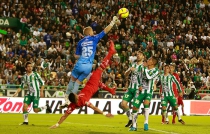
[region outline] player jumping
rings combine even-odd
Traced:
[[[147,67],[144,67],[143,71],[141,77],[142,75],[142,84],[139,88],[140,92],[138,96],[139,97],[135,97],[133,103],[133,110],[132,112],[133,116],[132,121],[133,125],[130,129],[129,131],[137,131],[137,117],[139,108],[142,102],[143,102],[144,106],[144,115],[145,119],[144,124],[144,130],[147,131],[149,130],[148,124],[149,112],[149,105],[152,97],[153,91],[155,86],[154,85],[157,77],[159,73],[159,71],[157,67],[156,69],[157,59],[153,56],[147,60]]]
[[[100,33],[96,35],[94,35],[93,29],[90,27],[88,27],[84,28],[83,33],[86,36],[78,42],[76,51],[75,56],[78,60],[73,69],[72,72],[70,81],[67,87],[65,98],[65,102],[64,104],[60,106],[60,108],[64,108],[68,106],[70,102],[69,103],[68,97],[70,93],[70,92],[75,93],[77,93],[79,88],[79,87],[84,79],[89,75],[92,69],[93,62],[96,50],[97,45],[100,39],[104,37],[104,35],[108,33],[112,28],[115,24],[115,23],[119,23],[118,17],[114,16],[113,19],[109,25]]]
[[[129,76],[127,75],[131,74],[129,87],[128,88],[123,97],[122,102],[121,102],[119,107],[125,111],[128,118],[128,123],[124,126],[126,127],[130,127],[132,124],[132,117],[128,104],[127,106],[128,102],[132,102],[131,101],[136,95],[136,98],[139,94],[139,90],[138,89],[140,85],[141,77],[140,75],[142,71],[143,65],[144,56],[143,52],[139,51],[137,53],[137,61],[131,64],[130,68],[125,72],[125,76]]]
[[[65,113],[55,125],[51,126],[51,129],[57,128],[75,109],[80,107],[87,106],[92,109],[96,111],[101,114],[105,115],[108,117],[112,117],[113,115],[109,113],[107,114],[105,114],[99,109],[89,102],[90,98],[97,92],[100,82],[101,76],[103,72],[103,71],[109,64],[109,62],[113,54],[117,52],[116,51],[114,47],[114,44],[111,40],[110,45],[109,52],[108,54],[103,60],[99,67],[94,71],[93,72],[89,80],[86,84],[84,88],[82,89],[78,95],[75,93],[70,93],[68,99],[69,97],[70,102],[71,102],[68,106],[68,108]],[[115,90],[110,90],[112,94],[115,93]]]

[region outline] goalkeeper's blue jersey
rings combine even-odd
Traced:
[[[98,43],[100,39],[104,37],[105,33],[103,30],[102,32],[96,35],[92,36],[87,36],[80,40],[77,45],[76,53],[74,54],[79,55],[80,55],[80,57],[77,62],[80,63],[93,63],[94,58],[97,46]]]

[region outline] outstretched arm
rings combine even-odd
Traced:
[[[64,115],[62,115],[62,116],[58,122],[54,125],[50,127],[50,129],[54,129],[58,127],[58,126],[64,122],[62,121],[66,121],[65,120],[75,109],[75,105],[72,103],[71,103],[66,111]]]
[[[105,34],[107,34],[112,28],[115,24],[116,23],[119,21],[117,16],[114,16],[111,22],[104,30]]]
[[[54,125],[50,127],[50,129],[54,129],[58,127],[70,114],[66,112],[60,119],[61,120],[57,121],[59,122]]]
[[[103,113],[104,112],[99,109],[99,108],[94,106],[94,105],[90,103],[88,107],[89,107],[100,114],[105,115],[107,117],[112,117],[114,116],[110,113],[107,114]]]

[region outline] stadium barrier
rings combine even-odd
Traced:
[[[1,85],[0,83],[0,96],[4,96],[9,97],[13,95],[19,86],[20,85]],[[123,88],[117,88],[116,93],[114,96],[107,92],[103,90],[99,90],[99,97],[102,98],[111,98],[115,99],[118,98],[122,98],[125,91],[125,89]],[[55,97],[56,97],[56,91],[57,91],[61,89],[63,90],[61,91],[65,91],[66,87],[67,86],[45,86],[44,95],[46,97],[50,97],[48,98]],[[202,98],[206,96],[210,95],[210,90],[199,90],[199,92]],[[158,99],[160,98],[159,93],[159,88],[157,88],[157,89],[153,94],[153,99]],[[27,93],[27,89],[23,90],[18,95],[18,97],[25,97],[23,96]],[[188,94],[184,94],[183,98],[186,99],[188,99]],[[186,89],[185,91],[189,93],[188,89],[187,91]],[[80,87],[81,90],[84,87]]]
[[[200,100],[199,101],[195,100],[184,100],[184,105],[185,105],[184,109],[186,115],[210,115],[210,101],[206,101]],[[1,97],[0,100],[0,112],[3,113],[22,113],[23,102],[23,98],[17,97]],[[121,99],[91,99],[90,102],[105,112],[110,112],[115,115],[125,114],[123,110],[122,110],[118,107],[120,102],[121,102]],[[61,110],[59,107],[63,102],[64,104],[64,99],[60,98],[41,98],[39,103],[39,107],[47,104],[47,102],[52,109],[53,114],[62,114],[64,113],[66,109]],[[152,100],[150,106],[150,114],[153,115],[160,115],[161,113],[161,104],[160,100]],[[96,114],[93,110],[85,106],[83,107],[75,110],[72,114]],[[139,112],[139,114],[142,114],[143,110],[143,105],[141,105]],[[30,113],[34,113],[31,106],[30,105],[28,111],[30,111]],[[170,116],[171,114],[172,108],[170,107],[168,108],[169,114]],[[39,113],[40,114],[45,114],[46,112],[45,110]]]

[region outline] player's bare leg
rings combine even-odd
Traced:
[[[74,87],[75,83],[77,79],[72,76],[71,77],[71,78],[68,85],[67,85],[65,97],[64,100],[66,101],[61,105],[58,107],[61,109],[66,108],[70,103],[69,99],[68,98],[69,95],[72,91]]]
[[[175,106],[174,109],[178,117],[178,120],[181,124],[185,125],[185,123],[182,119],[180,113],[178,109],[178,106]]]
[[[25,103],[24,102],[23,109],[23,116],[24,122],[18,125],[28,125],[28,110],[27,112],[28,105]]]
[[[187,116],[186,115],[184,112],[184,104],[182,104],[181,107],[183,116]]]
[[[28,113],[29,115],[28,110],[28,104],[24,103],[23,108],[23,116],[24,122],[19,124],[20,125],[28,125],[29,124],[28,121]],[[53,112],[52,111],[48,104],[46,104],[46,105],[41,107],[35,108],[33,108],[33,110],[35,113],[42,112],[40,111],[47,109],[45,110],[49,113]]]
[[[120,108],[124,111],[125,111],[126,114],[128,118],[128,123],[124,126],[127,127],[131,127],[132,125],[132,115],[130,109],[128,105],[128,102],[124,100],[122,100],[122,101],[119,105]]]
[[[163,117],[162,122],[164,124],[166,124],[166,117],[167,111],[165,106],[162,106],[162,119]]]
[[[172,124],[175,124],[175,120],[177,115],[176,111],[173,107],[173,112],[172,113],[173,117],[172,120]],[[178,97],[176,97],[176,101],[178,104]]]

